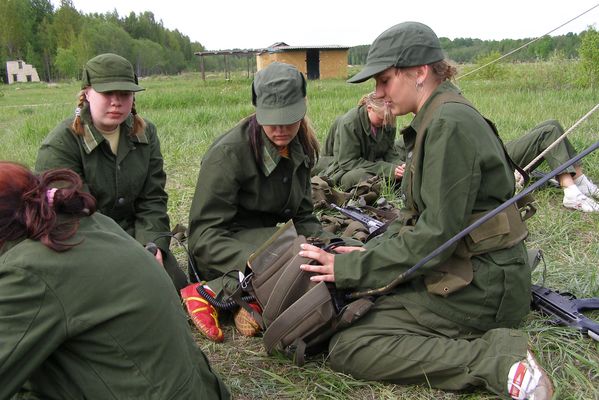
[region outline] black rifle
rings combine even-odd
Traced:
[[[555,317],[552,322],[558,325],[566,325],[577,329],[582,333],[587,335],[597,341],[599,341],[599,324],[580,313],[583,310],[595,310],[599,309],[599,298],[594,298],[576,299],[571,293],[558,293],[544,287],[532,284],[532,306],[544,314]]]
[[[331,202],[330,207],[336,210],[350,218],[363,224],[367,229],[369,233],[368,238],[371,238],[380,234],[384,232],[387,228],[387,224],[383,222],[371,217],[358,208],[354,207],[341,207]]]

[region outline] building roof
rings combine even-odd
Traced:
[[[303,50],[348,50],[351,46],[328,45],[310,46],[290,46],[283,42],[278,42],[266,48],[260,50],[259,53],[270,52],[298,51]]]
[[[198,56],[211,55],[250,55],[258,53],[263,49],[237,49],[235,50],[223,50],[209,51],[195,52],[194,54]]]
[[[277,42],[265,48],[253,49],[217,50],[215,51],[205,51],[193,53],[198,56],[211,55],[247,55],[290,51],[313,50],[349,50],[349,46],[330,45],[312,46],[290,46],[283,42]]]

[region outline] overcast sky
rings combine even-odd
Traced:
[[[84,13],[96,12],[103,13],[116,9],[121,18],[132,12],[152,11],[157,20],[162,20],[165,27],[172,30],[177,29],[192,40],[199,42],[208,50],[240,48],[262,48],[276,42],[284,42],[293,46],[330,45],[354,46],[361,44],[369,44],[384,30],[397,23],[410,20],[422,22],[430,26],[438,35],[450,38],[465,37],[485,39],[534,38],[543,35],[587,10],[599,5],[598,0],[514,0],[492,1],[451,0],[447,1],[431,0],[426,1],[342,0],[302,0],[298,1],[282,0],[207,0],[203,1],[163,0],[72,0],[75,8]],[[570,32],[579,33],[591,25],[599,30],[599,6],[553,33],[559,35]],[[55,5],[60,1],[52,0]]]

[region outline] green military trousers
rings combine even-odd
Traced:
[[[335,179],[337,180],[336,184],[344,190],[348,190],[359,183],[375,176],[375,174],[367,171],[363,168],[356,168],[356,169],[339,174],[333,174]],[[311,176],[321,176],[327,170],[335,158],[332,156],[320,156],[316,165],[312,169]]]
[[[526,358],[528,340],[526,334],[517,330],[502,328],[481,332],[438,316],[414,304],[402,304],[401,295],[390,295],[379,298],[368,314],[346,329],[336,334],[329,343],[331,368],[361,379],[385,381],[400,384],[426,384],[438,389],[458,390],[474,386],[481,386],[507,399],[507,378],[510,367],[515,363]]]
[[[543,151],[548,147],[560,136],[565,132],[557,120],[549,120],[541,123],[521,137],[506,143],[506,149],[512,160],[519,166],[523,168],[538,156]],[[547,161],[551,171],[577,154],[575,150],[566,137],[545,155],[544,158],[531,168],[533,171],[543,160]],[[565,172],[575,174],[575,169],[571,165]]]

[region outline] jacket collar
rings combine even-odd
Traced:
[[[89,154],[103,141],[105,140],[104,136],[99,132],[92,122],[91,115],[88,102],[86,103],[81,111],[81,118],[84,123],[84,133],[82,139],[85,152]],[[120,126],[121,130],[120,129],[121,134],[126,133],[126,137],[131,141],[137,143],[148,144],[149,141],[145,131],[137,135],[130,135],[129,133],[133,128],[134,119],[132,114],[130,113],[125,120]]]
[[[268,176],[275,170],[282,158],[277,149],[267,136],[262,128],[261,132],[263,145],[262,158],[262,163],[260,167],[265,176]],[[309,160],[308,156],[304,152],[297,136],[289,143],[289,157],[295,168],[303,162],[307,167]]]

